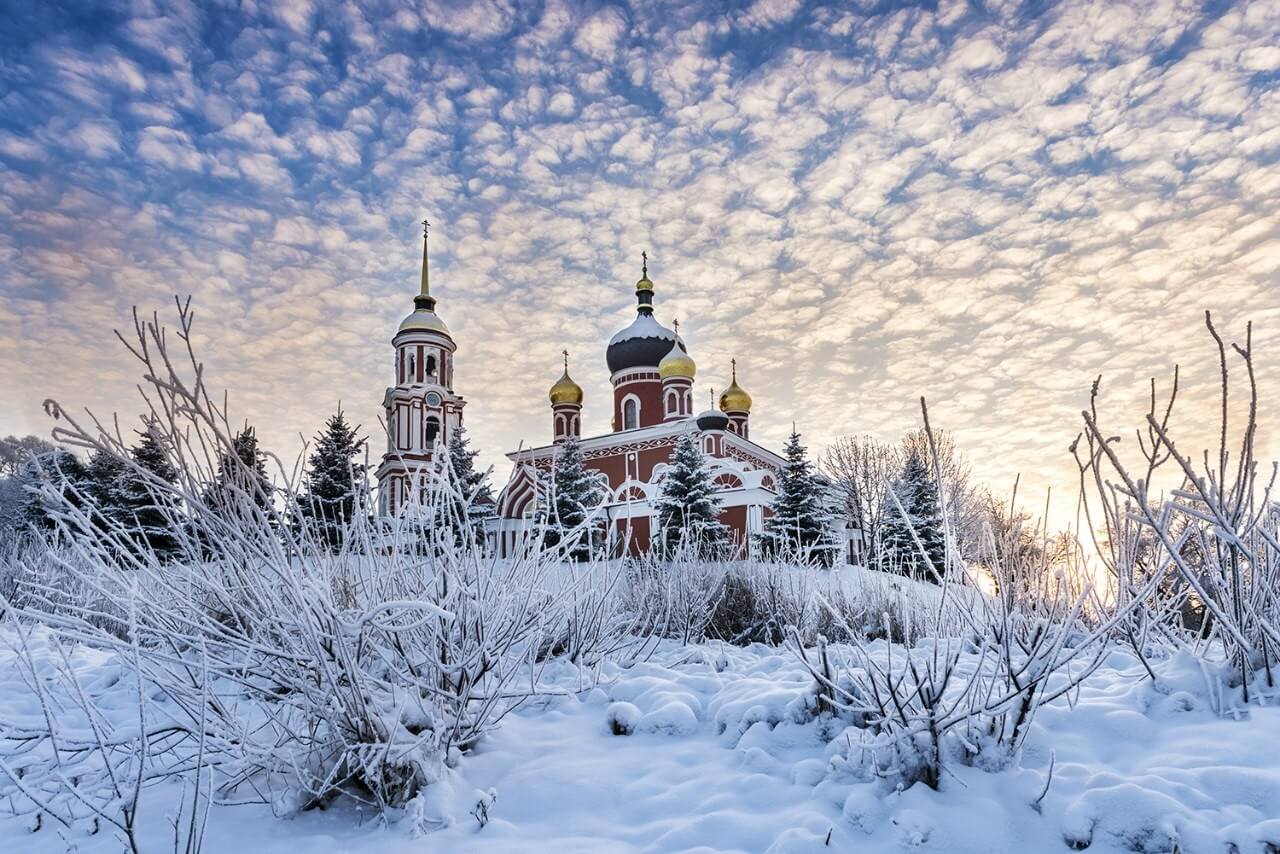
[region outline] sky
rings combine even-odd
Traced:
[[[676,319],[698,367],[697,401],[727,382],[731,357],[754,401],[752,438],[776,450],[794,425],[817,454],[838,435],[868,433],[888,441],[919,425],[922,395],[934,425],[952,430],[981,480],[1006,493],[1018,474],[1033,505],[1053,486],[1056,516],[1068,515],[1077,474],[1069,452],[1092,381],[1101,374],[1107,420],[1130,454],[1152,378],[1183,365],[1182,403],[1173,423],[1189,449],[1209,443],[1217,416],[1215,348],[1203,329],[1208,308],[1227,337],[1241,340],[1251,319],[1259,383],[1275,402],[1280,380],[1280,3],[1267,2],[725,2],[638,3],[253,0],[0,3],[0,434],[50,431],[42,400],[137,419],[137,374],[111,330],[129,327],[131,306],[172,314],[173,294],[193,295],[198,349],[213,387],[229,389],[233,416],[254,423],[266,447],[291,460],[340,402],[350,418],[374,433],[392,366],[391,337],[417,289],[423,217],[431,219],[432,290],[458,345],[454,386],[467,398],[467,430],[500,484],[510,472],[502,452],[551,438],[547,388],[560,376],[562,348],[585,391],[584,435],[608,431],[610,395],[604,349],[610,334],[631,321],[642,249],[648,251],[659,319]],[[1280,457],[1280,446],[1264,423],[1263,454]]]

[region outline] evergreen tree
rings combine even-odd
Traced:
[[[545,488],[549,495],[550,506],[544,525],[544,546],[561,546],[571,559],[584,560],[590,556],[595,526],[584,524],[604,498],[597,474],[585,468],[581,448],[576,438],[570,438],[561,445],[548,483]]]
[[[884,530],[882,534],[882,549],[886,558],[901,571],[916,578],[934,580],[934,573],[944,572],[945,544],[936,481],[925,458],[919,450],[911,450],[907,455],[901,474],[890,487],[898,499],[896,503],[891,496],[886,503]],[[928,568],[931,562],[933,571]]]
[[[366,465],[357,461],[365,443],[348,423],[340,408],[337,413],[329,417],[321,433],[316,437],[315,448],[309,458],[305,478],[305,493],[300,498],[299,509],[305,521],[328,548],[335,550],[341,547],[346,528],[359,512],[363,512],[366,506],[367,484]]]
[[[800,436],[794,429],[785,447],[786,463],[782,470],[778,494],[771,507],[773,513],[765,522],[765,544],[768,551],[812,556],[828,564],[834,557],[829,527],[833,517],[827,503],[827,490],[808,458],[806,450],[800,441]]]
[[[721,508],[707,469],[704,456],[691,435],[685,434],[679,440],[671,459],[670,468],[664,478],[660,495],[656,503],[663,547],[669,555],[684,545],[691,547],[703,559],[716,559],[723,556],[727,546],[728,529],[719,519]]]
[[[180,547],[173,528],[176,520],[166,513],[157,499],[157,492],[165,488],[157,484],[151,484],[139,473],[129,472],[120,492],[123,504],[135,527],[137,535],[156,556],[163,560],[174,556]],[[177,480],[177,473],[153,431],[147,428],[140,435],[140,441],[130,451],[134,462],[160,482],[173,486]]]
[[[257,507],[271,515],[273,509],[272,504],[273,487],[266,471],[264,454],[260,451],[254,428],[247,426],[233,438],[231,449],[221,455],[214,481],[204,495],[206,502],[213,510],[225,513],[234,512],[243,496],[247,496]]]
[[[479,452],[471,449],[464,427],[460,426],[452,434],[447,446],[447,457],[455,486],[461,494],[454,498],[453,517],[461,523],[471,541],[478,544],[484,542],[486,522],[496,514],[496,503],[488,482],[488,472],[476,470],[475,459]],[[460,529],[455,538],[458,543],[462,543],[463,533]]]
[[[51,485],[62,497],[56,502],[74,507],[83,507],[90,498],[88,473],[85,466],[78,457],[62,448],[50,452],[38,454],[28,459],[23,465],[20,477],[26,489],[26,497],[23,508],[23,520],[39,529],[47,531],[55,527],[49,513],[49,504],[38,490],[45,485]]]
[[[93,519],[95,528],[106,531],[111,523],[126,525],[130,523],[123,491],[127,470],[127,463],[109,452],[98,450],[91,454],[86,471],[86,483],[88,495],[93,505]]]

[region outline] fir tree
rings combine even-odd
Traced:
[[[48,531],[55,526],[50,514],[50,504],[42,493],[42,487],[51,486],[62,498],[54,500],[59,504],[83,508],[90,499],[88,470],[78,457],[62,449],[36,455],[27,460],[20,476],[27,492],[23,510],[24,521],[39,529]]]
[[[693,549],[698,556],[704,559],[716,559],[723,556],[727,545],[728,528],[718,520],[721,510],[705,462],[704,456],[691,435],[685,434],[679,440],[671,459],[670,467],[663,481],[661,493],[656,503],[663,547],[669,555],[684,545]]]
[[[128,472],[120,492],[123,504],[141,542],[162,561],[177,554],[179,546],[173,527],[176,520],[164,510],[156,495],[165,489],[160,484],[174,485],[177,479],[177,473],[153,431],[147,428],[140,435],[140,441],[129,451],[135,463],[160,483],[156,483],[136,472]]]
[[[550,507],[544,525],[544,546],[560,546],[569,557],[575,560],[585,560],[590,556],[595,525],[586,524],[594,509],[604,499],[596,473],[586,469],[580,445],[576,439],[570,438],[561,444],[546,490],[549,494]]]
[[[305,493],[300,497],[299,508],[302,517],[321,542],[330,549],[337,550],[342,546],[346,528],[357,514],[364,511],[366,504],[367,483],[366,466],[357,460],[365,444],[339,408],[336,414],[329,417],[315,441],[315,448],[309,457],[305,478]]]
[[[475,459],[479,452],[471,449],[464,427],[459,426],[452,434],[448,443],[446,459],[449,463],[454,485],[459,493],[453,500],[452,516],[460,523],[463,530],[457,530],[455,541],[461,544],[464,534],[473,542],[479,544],[484,541],[486,522],[496,514],[496,504],[488,482],[488,472],[476,470]]]
[[[773,513],[765,522],[765,545],[770,551],[814,557],[827,564],[833,557],[829,526],[833,515],[827,505],[827,490],[808,458],[805,447],[800,443],[800,436],[794,429],[785,447],[786,462],[782,471],[778,494],[771,507]]]
[[[122,492],[127,470],[127,463],[115,455],[104,450],[97,450],[90,457],[86,471],[87,475],[87,490],[93,504],[93,516],[95,527],[105,530],[110,522],[127,525],[130,521],[127,517],[126,505]]]
[[[919,451],[912,450],[907,456],[901,474],[890,487],[897,498],[896,503],[891,496],[886,504],[882,546],[885,557],[902,572],[917,578],[932,580],[944,570],[945,540],[941,520],[936,482],[926,461]]]
[[[230,451],[222,453],[214,481],[206,492],[205,501],[214,510],[223,513],[243,512],[237,509],[244,497],[248,497],[253,504],[270,515],[273,510],[272,502],[273,488],[265,468],[265,455],[260,451],[254,428],[247,426],[234,437]]]

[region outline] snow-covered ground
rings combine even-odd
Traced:
[[[606,665],[598,686],[578,693],[582,674],[565,664],[550,679],[568,692],[524,705],[415,807],[420,825],[437,829],[415,834],[408,819],[384,823],[347,805],[280,819],[263,806],[216,807],[211,810],[205,852],[380,852],[824,852],[828,851],[1049,852],[1085,847],[1095,852],[1229,852],[1273,854],[1280,845],[1280,708],[1254,704],[1246,714],[1228,718],[1217,714],[1198,662],[1180,655],[1155,663],[1161,680],[1153,686],[1136,659],[1119,650],[1070,697],[1040,711],[1018,767],[996,773],[953,763],[938,792],[919,785],[902,792],[888,791],[849,756],[858,748],[843,724],[801,713],[813,689],[810,677],[786,649],[706,644],[690,648],[664,647],[650,660],[625,669]],[[30,818],[0,818],[0,852],[118,852],[121,845],[106,833],[61,830],[48,821],[34,834]],[[86,686],[126,715],[133,690],[111,657],[82,650],[73,658]],[[142,851],[173,851],[173,831],[167,821],[181,792],[163,787],[143,792]],[[11,652],[0,643],[0,701],[10,722],[37,712]],[[1052,753],[1055,771],[1039,812],[1031,806],[1043,789]],[[481,801],[488,803],[484,827],[472,813]]]

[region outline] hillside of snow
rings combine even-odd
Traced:
[[[711,642],[685,648],[666,643],[647,661],[625,668],[606,663],[596,675],[559,662],[544,678],[548,692],[527,702],[402,814],[385,820],[343,804],[279,819],[265,806],[214,806],[209,817],[204,851],[293,854],[298,851],[395,854],[399,852],[743,852],[908,851],[989,854],[994,851],[1211,852],[1267,854],[1280,848],[1280,775],[1274,747],[1280,740],[1280,708],[1264,705],[1228,717],[1215,711],[1220,702],[1195,659],[1178,655],[1155,663],[1159,680],[1153,685],[1134,656],[1117,650],[1074,694],[1041,709],[1017,766],[996,772],[953,764],[938,792],[919,784],[898,792],[868,773],[856,754],[868,749],[857,729],[829,716],[812,716],[813,681],[790,651],[758,645],[742,648]],[[68,829],[26,817],[0,819],[0,852],[118,852],[119,841],[86,825]],[[80,648],[68,654],[84,685],[128,727],[136,686],[115,657]],[[12,727],[43,714],[29,687],[32,678],[14,654],[15,627],[0,626],[0,717]],[[144,790],[140,840],[142,851],[173,851],[170,821],[184,792],[168,784]],[[35,647],[53,657],[47,634],[38,634]]]

